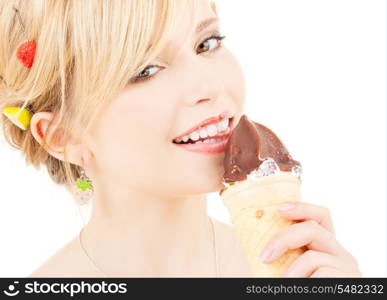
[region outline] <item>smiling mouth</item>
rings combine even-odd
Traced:
[[[187,135],[176,138],[172,141],[175,144],[202,144],[200,143],[207,144],[218,143],[223,140],[228,139],[231,135],[234,124],[234,116],[230,118],[227,117],[218,122],[207,125],[194,131]]]

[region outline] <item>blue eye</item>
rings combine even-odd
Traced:
[[[212,46],[214,46],[213,50],[215,50],[221,47],[221,45],[220,41],[224,39],[226,37],[224,36],[216,35],[212,35],[204,41],[199,45],[198,49],[207,49],[211,47]],[[203,52],[199,52],[199,53],[206,52],[208,51],[201,51]],[[209,42],[212,40],[214,42]]]
[[[165,68],[160,66],[154,65],[149,65],[138,75],[132,78],[131,81],[132,82],[142,81],[147,80],[153,77],[153,74],[157,73],[157,71],[153,71],[158,68],[163,69]]]
[[[220,48],[222,44],[221,43],[220,41],[224,39],[226,36],[221,36],[217,34],[214,34],[204,40],[200,45],[199,43],[198,49],[204,50],[197,53],[199,53],[211,51],[214,51]],[[161,70],[165,68],[165,67],[160,66],[156,65],[149,65],[139,74],[134,77],[130,80],[131,83],[135,83],[141,81],[145,81],[153,78],[154,74],[157,73],[157,67]],[[207,49],[211,49],[212,50],[207,50]]]

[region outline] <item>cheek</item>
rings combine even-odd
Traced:
[[[219,74],[221,74],[221,79],[224,85],[225,91],[227,95],[231,97],[233,102],[237,105],[240,111],[242,111],[245,100],[246,88],[246,83],[245,78],[243,72],[239,63],[232,53],[226,48],[224,48],[225,54],[222,58],[218,65],[219,67]]]
[[[153,97],[149,94],[155,95],[150,90],[147,94],[143,93],[133,93],[130,95],[124,95],[114,101],[104,113],[101,117],[94,132],[94,136],[95,144],[94,148],[99,170],[112,176],[117,177],[120,181],[143,182],[145,177],[149,178],[154,174],[156,170],[162,168],[165,160],[165,149],[168,146],[167,141],[168,127],[172,117],[171,109],[157,103],[162,103],[162,99]]]

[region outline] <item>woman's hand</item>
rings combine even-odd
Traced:
[[[293,249],[305,246],[308,250],[294,261],[283,275],[285,277],[362,277],[357,262],[353,256],[339,244],[335,238],[333,226],[329,211],[327,208],[303,202],[289,203],[279,206],[278,211],[282,216],[290,220],[302,221],[291,225],[284,229],[271,239],[259,258],[266,263],[270,263],[278,259],[289,249]]]

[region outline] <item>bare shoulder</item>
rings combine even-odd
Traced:
[[[26,277],[96,277],[99,275],[95,275],[90,267],[85,260],[81,251],[79,247],[77,236],[76,236],[65,244],[53,254],[43,263],[31,273]]]
[[[221,267],[222,277],[251,277],[250,271],[245,259],[244,253],[239,240],[236,234],[233,226],[223,222],[213,219],[215,225],[217,236],[217,246],[219,253],[219,260]]]

